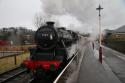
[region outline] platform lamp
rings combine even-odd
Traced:
[[[103,8],[102,8],[100,4],[99,3],[99,7],[95,9],[99,11],[99,60],[101,64],[102,62],[102,45],[101,47],[102,41],[101,43],[102,38],[101,27],[101,13],[100,13]]]

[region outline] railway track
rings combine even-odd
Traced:
[[[21,75],[26,72],[26,69],[20,68],[20,67],[13,70],[6,72],[0,75],[0,83],[7,83],[8,81],[8,83],[15,78],[16,78],[20,75]]]

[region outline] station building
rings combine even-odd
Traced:
[[[105,45],[110,47],[121,52],[125,53],[125,25],[123,26],[122,26],[119,28],[115,30],[106,30],[106,34],[104,38]]]

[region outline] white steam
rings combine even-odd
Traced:
[[[42,4],[42,10],[44,10],[44,15],[48,17],[53,17],[58,19],[59,21],[61,17],[62,18],[64,19],[60,22],[65,21],[63,20],[68,18],[63,18],[63,16],[69,16],[71,22],[68,21],[70,20],[64,20],[67,21],[61,24],[68,23],[69,23],[69,28],[71,28],[71,26],[73,30],[75,30],[83,32],[89,32],[95,34],[93,33],[98,33],[98,11],[96,9],[100,3],[104,8],[101,12],[102,17],[101,24],[102,22],[102,26],[103,30],[105,28],[113,29],[111,28],[119,28],[114,26],[120,26],[125,24],[125,1],[123,0],[91,0],[41,0]]]
[[[94,0],[41,0],[43,4],[43,6],[42,6],[46,14],[50,16],[51,15],[60,15],[69,14],[75,17],[80,21],[84,22],[85,23],[91,23],[96,19],[92,17],[97,15],[95,14],[97,14],[95,8],[96,10],[96,1]]]
[[[50,18],[58,16],[56,17],[60,19],[58,19],[63,26],[67,25],[70,29],[76,30],[82,32],[90,32],[92,31],[88,29],[92,29],[89,27],[92,27],[95,23],[92,22],[94,21],[98,18],[95,17],[97,17],[96,4],[96,0],[41,0],[42,4],[42,8],[44,11],[44,15],[45,15]],[[67,22],[62,22],[65,21]],[[74,27],[71,27],[72,26]]]

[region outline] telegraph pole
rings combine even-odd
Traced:
[[[102,45],[101,47],[102,41],[101,43],[102,38],[101,27],[101,10],[103,9],[99,3],[99,7],[95,9],[99,11],[99,60],[101,64],[102,62]]]

